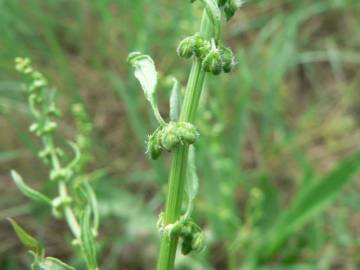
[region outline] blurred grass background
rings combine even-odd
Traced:
[[[347,169],[346,160],[351,157],[358,161],[360,134],[360,2],[356,0],[293,1],[289,0],[249,0],[226,27],[224,39],[237,53],[238,67],[232,74],[218,77],[209,77],[198,115],[197,125],[201,132],[201,141],[197,147],[198,171],[202,182],[194,216],[205,230],[208,243],[205,253],[178,258],[177,269],[237,269],[251,267],[260,247],[269,250],[278,245],[270,256],[256,258],[256,269],[360,269],[360,177],[355,177],[341,189],[333,186],[339,194],[326,211],[314,213],[292,229],[282,242],[278,230],[273,239],[267,240],[267,233],[277,221],[291,219],[291,214],[280,216],[287,210],[294,215],[301,213],[292,202],[300,194],[324,176],[329,182],[342,176]],[[71,238],[62,221],[51,218],[48,209],[30,202],[20,194],[10,178],[9,172],[13,167],[22,174],[33,187],[52,193],[54,188],[46,181],[46,169],[35,157],[38,141],[27,131],[31,120],[18,75],[14,72],[13,61],[16,56],[29,56],[59,91],[58,102],[64,113],[58,138],[60,142],[73,138],[75,131],[70,109],[75,102],[83,102],[88,110],[95,127],[93,142],[94,161],[89,168],[99,200],[102,223],[100,235],[100,261],[103,269],[153,269],[158,249],[157,216],[164,205],[169,159],[168,155],[163,161],[150,162],[144,154],[146,136],[157,126],[142,94],[126,63],[127,52],[138,50],[152,55],[160,73],[159,97],[162,114],[167,115],[171,76],[177,77],[184,87],[187,79],[190,63],[176,57],[175,49],[179,41],[199,28],[201,5],[189,5],[189,1],[149,0],[0,0],[0,269],[27,269],[29,262],[28,255],[16,238],[5,218],[14,217],[25,227],[45,243],[49,255],[56,256],[82,269],[79,259],[70,247]],[[325,197],[327,191],[320,187],[315,194]],[[279,228],[293,227],[284,221]],[[334,168],[338,168],[338,174],[328,174]],[[360,167],[359,161],[353,167]]]

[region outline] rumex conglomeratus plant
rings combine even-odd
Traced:
[[[205,6],[199,32],[181,41],[176,52],[181,57],[192,59],[192,66],[185,93],[184,98],[181,97],[177,80],[175,81],[170,100],[170,122],[168,123],[163,119],[159,112],[156,101],[156,95],[157,75],[154,63],[150,57],[139,52],[134,52],[129,55],[128,61],[135,69],[135,76],[139,81],[145,93],[147,99],[150,103],[159,126],[149,138],[147,144],[147,152],[152,159],[156,159],[165,151],[172,152],[173,156],[171,166],[165,211],[160,216],[158,224],[161,234],[161,243],[157,266],[157,270],[164,270],[173,269],[178,243],[181,239],[181,252],[186,255],[192,251],[199,251],[204,248],[205,242],[201,229],[191,218],[194,201],[198,188],[198,182],[195,170],[195,157],[193,144],[199,139],[199,133],[194,122],[201,94],[207,73],[215,75],[230,72],[236,63],[231,49],[225,46],[221,40],[221,28],[223,15],[228,21],[241,6],[244,1],[238,0],[192,0],[190,2],[200,2]],[[187,195],[187,205],[184,215],[182,211],[184,191]]]
[[[33,68],[29,59],[25,58],[15,58],[16,68],[24,77],[26,81],[25,86],[29,107],[35,121],[30,127],[30,131],[40,138],[43,148],[39,151],[38,156],[49,169],[49,180],[58,188],[58,196],[52,199],[46,195],[28,186],[16,171],[11,172],[12,177],[19,190],[30,199],[44,204],[50,207],[55,218],[64,218],[74,238],[73,245],[80,250],[89,270],[97,270],[96,245],[95,241],[98,231],[99,222],[96,197],[84,172],[84,167],[92,158],[90,152],[92,125],[84,108],[81,104],[75,104],[72,109],[78,131],[75,142],[69,142],[70,149],[74,152],[74,158],[70,159],[66,156],[66,151],[57,146],[54,136],[58,126],[56,120],[62,115],[55,103],[55,90],[50,88],[46,79],[43,74]],[[24,230],[14,220],[9,219],[21,242],[29,249],[34,258],[31,269],[61,269],[75,269],[55,258],[45,256],[45,250],[41,244]]]

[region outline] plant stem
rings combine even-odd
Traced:
[[[77,239],[80,238],[80,227],[78,221],[77,221],[74,213],[70,206],[66,205],[65,205],[63,209],[66,221],[70,229],[73,234]],[[61,170],[61,166],[57,155],[56,154],[55,150],[53,150],[51,154],[51,164],[54,170],[59,171]],[[65,199],[68,195],[66,184],[64,181],[59,181],[58,184],[59,196]],[[53,141],[51,137],[48,137],[47,140],[48,144],[52,146],[52,149],[55,149]]]
[[[182,145],[175,149],[172,161],[169,182],[168,193],[164,218],[164,225],[175,223],[178,220],[181,214],[181,209],[183,197],[186,174],[189,147],[186,145]],[[197,58],[194,58],[187,86],[183,104],[180,116],[180,121],[189,122],[194,122],[202,90],[204,85],[206,74],[201,65],[201,63]],[[177,238],[170,238],[164,235],[161,238],[160,252],[158,259],[157,270],[171,270],[174,268],[174,264],[178,240]],[[204,10],[201,25],[200,34],[205,38],[209,38],[212,32],[212,28],[208,16]]]

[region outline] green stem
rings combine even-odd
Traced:
[[[64,206],[64,213],[66,221],[75,238],[80,238],[80,227],[78,222],[70,206]],[[58,185],[59,193],[61,197],[67,197],[67,189],[66,184],[62,181],[60,181]]]
[[[188,145],[183,145],[175,149],[172,160],[167,199],[164,217],[164,225],[175,223],[179,219],[181,212],[186,174],[188,154]],[[206,75],[201,66],[201,61],[194,59],[190,74],[180,117],[180,121],[189,122],[194,122],[201,94],[204,84]],[[177,238],[170,238],[164,235],[161,238],[160,252],[158,259],[157,270],[171,270],[174,268],[174,264],[178,240]],[[205,11],[202,18],[200,34],[206,38],[209,38],[212,32],[212,28],[207,14]]]
[[[79,224],[71,207],[67,205],[65,205],[63,209],[66,221],[71,231],[75,237],[76,238],[80,238],[80,232],[81,232]],[[59,171],[61,170],[61,166],[58,158],[56,153],[52,138],[50,136],[48,139],[47,137],[48,143],[49,146],[50,144],[52,149],[51,156],[51,164],[52,166],[55,171]],[[62,198],[66,198],[68,194],[67,188],[65,182],[60,180],[58,183],[58,188],[60,197]]]

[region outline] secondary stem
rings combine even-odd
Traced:
[[[75,238],[79,238],[80,236],[80,227],[78,222],[70,206],[66,205],[65,205],[63,210],[65,217],[67,223],[71,231],[75,237]],[[54,149],[51,154],[51,160],[52,166],[56,171],[60,171],[61,170],[61,166],[55,151]],[[65,198],[68,196],[67,188],[65,182],[60,180],[58,183],[58,188],[60,197]],[[48,139],[48,144],[52,145],[53,147],[51,148],[55,149],[54,146],[52,138],[51,137],[46,139]]]
[[[175,149],[172,161],[169,182],[168,193],[164,218],[165,225],[174,223],[178,220],[181,214],[181,210],[186,174],[189,145],[182,145]],[[201,94],[204,84],[206,74],[202,68],[201,63],[198,59],[194,59],[187,86],[183,105],[180,116],[180,121],[189,122],[194,122]],[[158,259],[157,270],[170,270],[174,268],[174,264],[178,240],[177,238],[170,238],[164,235],[161,238],[160,252]],[[200,34],[207,39],[211,35],[212,29],[208,16],[204,10],[202,20]]]

